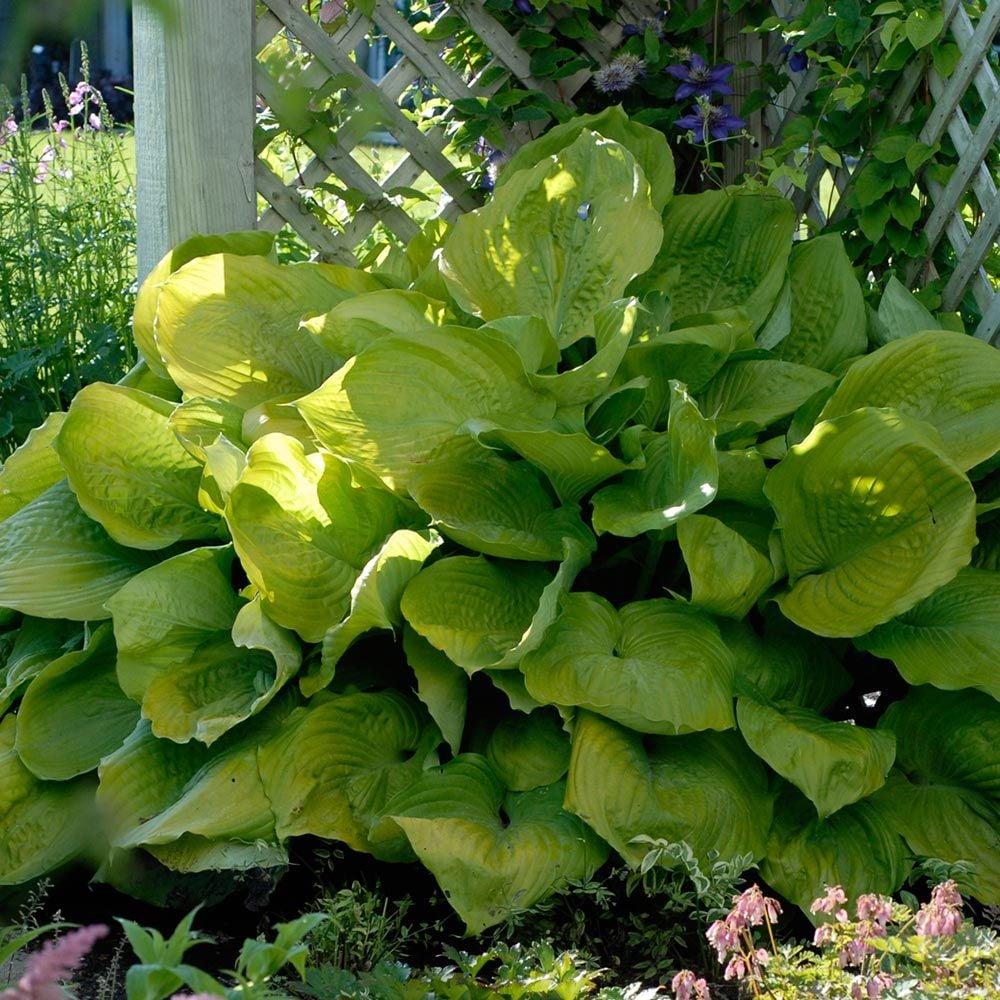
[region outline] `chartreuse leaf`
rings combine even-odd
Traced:
[[[772,360],[734,360],[725,365],[698,394],[699,409],[714,420],[718,436],[754,434],[791,415],[812,395],[835,381],[832,376],[814,367]]]
[[[739,348],[752,347],[748,320],[743,316],[731,316],[716,322],[707,322],[659,333],[648,330],[638,334],[623,359],[621,372],[629,378],[648,377],[650,382],[639,416],[642,423],[657,430],[665,425],[672,399],[670,380],[677,380],[693,392],[699,390],[720,370],[730,355]]]
[[[482,325],[479,329],[480,333],[498,337],[512,346],[520,357],[526,373],[536,373],[544,369],[555,369],[560,360],[560,351],[558,343],[544,320],[536,316],[503,316]]]
[[[372,826],[393,796],[416,782],[442,736],[421,706],[393,691],[374,693],[354,693],[315,699],[310,705],[295,710],[285,721],[279,734],[259,749],[259,767],[281,839],[306,833],[342,841],[355,850],[371,852],[382,860],[402,860],[410,857],[406,841],[397,829],[383,829],[373,833]]]
[[[365,293],[343,301],[324,314],[304,321],[303,327],[315,336],[331,355],[344,361],[362,351],[380,338],[395,334],[417,334],[429,328],[440,327],[455,319],[450,317],[446,305],[415,291],[391,289]]]
[[[514,154],[498,176],[496,186],[501,189],[518,171],[533,167],[543,159],[556,154],[574,142],[585,129],[622,144],[636,159],[650,185],[650,196],[655,209],[660,213],[673,194],[675,171],[673,156],[662,132],[631,120],[619,104],[590,115],[577,115],[570,121],[557,125],[539,138],[523,146]]]
[[[576,505],[556,506],[539,470],[531,462],[506,460],[467,436],[448,440],[414,471],[409,484],[409,492],[445,536],[468,548],[494,557],[535,561],[555,561],[562,559],[563,539],[572,535],[586,544],[591,536]]]
[[[460,217],[444,246],[440,269],[449,290],[461,308],[488,321],[507,315],[534,315],[543,318],[563,346],[593,332],[593,314],[622,295],[628,282],[651,264],[661,241],[662,231],[659,214],[649,201],[649,186],[633,155],[623,146],[584,129],[572,143],[529,168],[513,172],[487,205]]]
[[[826,819],[819,818],[813,805],[792,786],[786,785],[775,803],[773,824],[768,841],[767,854],[759,865],[761,874],[768,883],[808,914],[811,902],[822,895],[826,885],[841,885],[852,900],[862,893],[894,894],[902,885],[910,866],[906,846],[884,804],[894,781],[891,777],[889,784],[870,797],[845,807]]]
[[[23,444],[0,465],[0,523],[8,518],[63,478],[65,474],[52,444],[60,430],[66,415],[60,412],[50,414],[42,424],[31,431]]]
[[[454,662],[470,673],[496,664],[517,645],[530,626],[545,587],[552,581],[552,575],[540,565],[509,560],[492,560],[484,557],[452,556],[426,567],[408,585],[402,596],[401,607],[404,617],[415,630]]]
[[[679,195],[671,200],[663,214],[664,240],[654,263],[639,282],[644,287],[655,287],[669,294],[675,319],[735,307],[745,309],[753,331],[764,325],[781,289],[796,221],[792,204],[776,192],[750,192],[729,188],[695,195]]]
[[[243,444],[242,431],[244,411],[236,405],[219,400],[200,398],[188,400],[176,406],[167,421],[168,426],[188,452],[201,463],[206,462],[206,449],[222,437],[234,444]]]
[[[156,309],[155,342],[172,380],[188,395],[218,399],[246,408],[282,394],[300,395],[318,386],[336,367],[336,360],[309,331],[299,327],[300,319],[328,312],[334,305],[358,292],[383,288],[378,279],[353,269],[323,264],[300,264],[280,266],[260,257],[222,253],[195,259],[172,274],[161,287]]]
[[[706,729],[722,730],[734,727],[732,661],[715,625],[680,602],[661,599],[631,603],[616,611],[608,601],[592,593],[573,593],[563,599],[562,612],[538,648],[520,663],[528,693],[544,704],[578,706],[611,718],[640,732],[667,734],[686,733]]]
[[[63,481],[51,487],[0,524],[0,607],[14,608],[26,614],[44,618],[62,618],[78,621],[95,621],[110,617],[104,604],[126,581],[155,562],[158,554],[124,547],[111,539],[103,527],[85,514],[67,483]]]
[[[0,720],[0,885],[18,885],[56,869],[94,843],[95,818],[93,814],[93,782],[87,777],[65,782],[40,781],[24,766],[15,750],[16,716],[8,716]]]
[[[51,662],[30,684],[19,706],[15,747],[24,764],[40,779],[64,781],[95,768],[102,757],[116,749],[133,730],[139,718],[139,707],[119,688],[115,670],[115,648],[112,627],[108,622],[92,633],[84,650],[67,653]]]
[[[1000,897],[1000,702],[975,689],[949,693],[927,686],[913,687],[904,699],[889,706],[878,727],[895,733],[897,744],[897,765],[908,781],[891,789],[888,814],[915,855],[948,861],[967,860],[974,868],[969,880],[977,899],[994,905]]]
[[[329,684],[333,677],[337,663],[354,641],[366,632],[375,629],[395,629],[402,624],[400,601],[404,590],[443,539],[434,531],[419,532],[403,529],[394,532],[362,569],[351,589],[349,610],[343,621],[331,627],[323,637],[321,658],[318,668],[312,670],[300,680],[301,690],[307,697]]]
[[[672,381],[670,411],[666,433],[644,433],[641,438],[646,467],[623,475],[621,482],[601,488],[593,498],[593,527],[598,534],[609,533],[628,538],[665,528],[709,504],[715,496],[718,479],[718,462],[714,444],[714,424],[703,417],[683,386]]]
[[[932,314],[893,274],[887,281],[878,307],[873,340],[880,345],[924,331],[937,329],[939,324]]]
[[[739,533],[719,519],[703,515],[691,515],[677,524],[677,537],[691,581],[691,604],[703,610],[721,616],[742,619],[775,580],[775,572],[771,560]]]
[[[209,745],[234,726],[264,708],[301,665],[301,650],[294,637],[267,617],[258,599],[248,604],[232,591],[230,580],[233,551],[228,547],[200,548],[178,555],[134,578],[109,601],[118,650],[117,673],[123,692],[142,705],[143,716],[151,721],[155,736],[181,742],[195,738]]]
[[[361,571],[401,520],[402,509],[397,499],[386,491],[360,481],[347,462],[325,452],[308,452],[299,440],[280,434],[270,434],[251,445],[243,473],[230,493],[225,514],[235,547],[250,580],[258,587],[268,614],[279,624],[297,631],[307,642],[320,642],[327,630],[340,623],[351,609],[351,591]]]
[[[551,709],[541,709],[528,714],[516,713],[502,718],[491,734],[485,748],[485,756],[495,773],[510,791],[526,791],[552,784],[565,776],[569,765],[570,751],[569,737],[558,714]]]
[[[902,615],[853,640],[858,648],[893,661],[904,678],[911,684],[930,684],[942,689],[978,688],[1000,701],[1000,572],[975,568],[964,568],[949,582]]]
[[[460,751],[466,715],[469,678],[465,671],[414,631],[411,627],[405,626],[403,634],[403,647],[407,661],[417,680],[417,696],[425,706],[454,754]]]
[[[403,615],[414,629],[470,674],[485,668],[515,668],[527,652],[536,648],[557,615],[560,600],[589,561],[594,546],[570,537],[564,540],[564,558],[554,576],[537,564],[463,556],[449,557],[422,570],[405,589],[401,604]]]
[[[246,468],[247,457],[245,450],[222,435],[205,447],[205,460],[198,492],[198,504],[204,509],[220,516],[224,516],[230,494],[241,478]]]
[[[22,689],[50,663],[64,654],[77,650],[84,639],[83,628],[78,623],[62,620],[45,620],[24,616],[0,672],[0,680],[4,684],[0,691],[0,716],[4,713],[13,701],[21,695]]]
[[[136,549],[161,549],[183,540],[202,540],[217,537],[219,517],[202,509],[197,502],[203,464],[189,454],[167,423],[175,405],[140,391],[96,382],[76,394],[54,445],[82,509],[105,528],[113,540]]]
[[[892,407],[909,416],[932,424],[941,436],[946,454],[964,471],[1000,452],[1000,354],[984,342],[964,334],[942,330],[932,330],[893,341],[852,365],[822,411],[820,420],[838,417],[862,406]]]
[[[590,403],[603,395],[611,388],[614,377],[630,343],[635,330],[639,311],[635,298],[615,302],[598,311],[594,318],[595,352],[588,360],[574,368],[555,374],[529,374],[529,381],[536,388],[551,393],[561,407]]]
[[[133,335],[137,348],[152,372],[163,379],[169,376],[156,344],[154,330],[158,297],[164,281],[175,271],[194,258],[222,253],[250,256],[267,256],[271,251],[274,240],[274,233],[254,230],[221,234],[198,234],[180,243],[159,261],[140,286],[136,299],[133,321]]]
[[[297,401],[296,406],[323,445],[344,458],[367,466],[395,490],[407,488],[413,469],[472,418],[494,420],[501,425],[518,427],[546,422],[556,412],[554,399],[529,387],[520,356],[508,343],[463,327],[444,327],[409,336],[399,335],[382,338],[346,364],[314,392]]]
[[[818,815],[823,818],[869,795],[884,784],[895,758],[895,740],[890,733],[829,720],[810,709],[787,702],[773,702],[743,694],[738,700],[736,713],[740,731],[750,748],[779,774],[798,788],[815,805]]]
[[[432,872],[453,907],[465,921],[468,933],[477,933],[517,911],[526,909],[568,880],[588,879],[607,857],[607,848],[585,824],[562,809],[564,782],[560,782],[526,792],[507,792],[484,757],[465,753],[442,767],[429,770],[387,805],[385,812],[404,832],[421,862]]]
[[[774,507],[789,574],[790,589],[777,598],[783,613],[797,624],[823,636],[858,636],[905,611],[953,578],[961,567],[968,564],[975,538],[975,496],[965,475],[941,453],[928,427],[889,409],[863,408],[821,423],[770,472],[764,490]]]
[[[619,473],[644,464],[641,455],[634,461],[622,461],[581,429],[568,430],[555,424],[540,430],[511,430],[490,421],[470,420],[463,428],[485,447],[510,449],[544,472],[560,500],[568,505],[577,503],[596,486]]]
[[[293,705],[283,698],[246,725],[227,734],[210,749],[195,741],[184,745],[155,737],[146,719],[141,722],[118,750],[101,761],[98,806],[107,818],[112,845],[119,848],[144,847],[154,850],[169,844],[174,850],[162,853],[165,863],[175,862],[182,870],[203,870],[208,854],[239,853],[258,840],[276,848],[275,821],[258,766],[259,747],[275,737]]]
[[[777,701],[786,701],[821,712],[830,706],[837,697],[851,688],[852,678],[836,657],[829,644],[810,633],[800,629],[777,614],[768,614],[766,607],[760,634],[746,622],[720,621],[719,625],[724,640],[734,660],[737,694],[750,690],[763,697]]]
[[[789,267],[791,286],[791,331],[773,348],[776,356],[785,361],[831,371],[848,358],[865,353],[867,346],[867,326],[862,292],[839,234],[827,234],[799,243],[792,252]]]
[[[566,808],[578,815],[630,863],[638,866],[647,849],[631,841],[640,835],[687,843],[701,860],[714,850],[724,859],[747,853],[762,858],[773,811],[765,768],[735,733],[696,733],[683,736],[647,737],[589,712],[579,712],[574,723]]]

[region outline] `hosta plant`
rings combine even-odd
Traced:
[[[793,244],[794,210],[777,194],[730,189],[675,198],[664,138],[612,110],[560,126],[512,158],[486,207],[429,230],[370,270],[272,261],[266,233],[194,238],[174,250],[143,284],[134,335],[145,362],[118,385],[92,385],[35,431],[0,474],[0,883],[23,882],[82,854],[101,863],[101,877],[153,896],[169,874],[284,866],[291,839],[313,834],[391,862],[423,862],[473,933],[600,867],[611,850],[638,864],[646,838],[689,844],[696,857],[751,855],[772,887],[805,907],[825,882],[855,893],[897,890],[915,854],[970,862],[979,899],[1000,900],[1000,686],[996,674],[1000,611],[996,509],[1000,354],[962,333],[913,327],[904,308],[886,308],[870,327],[851,265],[835,235]]]

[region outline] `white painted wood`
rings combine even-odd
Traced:
[[[137,165],[138,266],[140,281],[170,248],[195,232],[214,233],[253,228],[257,218],[252,145],[254,117],[253,64],[253,0],[172,0],[169,17],[163,18],[148,0],[135,0],[133,15]]]

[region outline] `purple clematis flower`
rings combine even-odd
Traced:
[[[687,65],[677,64],[666,67],[664,72],[682,81],[676,92],[676,100],[681,101],[692,96],[710,97],[714,93],[721,95],[731,95],[735,92],[727,81],[734,69],[734,65],[730,63],[721,63],[710,68],[701,56],[693,53]]]
[[[794,72],[802,72],[808,67],[808,57],[804,52],[798,51],[792,51],[793,47],[792,43],[787,43],[780,48],[780,53],[786,56],[788,68]]]
[[[704,143],[709,142],[709,136],[721,140],[747,126],[746,120],[732,114],[731,105],[714,106],[706,102],[694,105],[694,113],[680,118],[675,122],[675,126],[694,133],[697,140]]]
[[[526,15],[534,13],[535,8],[529,0],[514,0],[514,9],[521,14]]]

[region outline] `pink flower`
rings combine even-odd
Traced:
[[[957,908],[960,909],[963,905],[963,899],[957,888],[956,883],[952,880],[947,880],[932,889],[931,900],[932,904]]]
[[[87,95],[92,94],[92,88],[88,83],[80,81],[68,96],[67,101],[69,108],[69,113],[73,116],[82,112],[87,102]]]
[[[734,978],[742,980],[747,972],[747,964],[744,958],[740,955],[734,955],[730,960],[724,971],[724,979],[727,981]]]
[[[755,884],[733,899],[734,905],[732,913],[737,916],[743,921],[744,925],[757,926],[761,924],[766,916],[770,923],[775,923],[778,916],[782,911],[779,903],[775,900],[764,896],[759,887]]]
[[[67,120],[61,119],[63,120],[58,120],[53,123],[52,128],[55,133],[60,133],[70,127]]]
[[[873,920],[879,925],[884,928],[891,919],[892,915],[892,900],[888,897],[875,894],[863,894],[856,900],[856,912],[859,920]]]
[[[876,1000],[881,996],[883,991],[893,985],[893,980],[891,976],[886,973],[878,973],[867,982],[866,987],[866,995],[869,1000]]]
[[[814,900],[810,907],[811,913],[823,912],[834,915],[836,920],[841,923],[847,922],[849,918],[847,913],[842,904],[847,904],[847,897],[842,887],[838,886],[827,886],[825,895]]]
[[[833,941],[836,935],[833,925],[828,923],[824,923],[817,927],[814,933],[813,943],[815,947],[820,947]]]
[[[695,978],[695,974],[689,970],[682,970],[672,979],[671,986],[675,995],[675,1000],[710,1000],[710,991],[704,978]]]
[[[57,984],[68,978],[97,941],[108,933],[108,926],[96,923],[69,933],[58,939],[45,942],[41,949],[29,956],[25,973],[15,986],[0,994],[0,1000],[64,1000],[65,994]]]
[[[716,920],[705,933],[708,940],[717,950],[719,963],[725,962],[728,952],[738,950],[740,941],[739,934],[744,926],[733,919],[734,915],[730,914],[725,920]]]
[[[95,131],[99,131],[101,128],[101,119],[99,115],[95,113],[91,113],[88,118],[89,126]]]
[[[0,174],[11,174],[17,172],[14,163],[10,161],[0,162]]]
[[[962,898],[953,880],[949,880],[933,888],[930,902],[922,905],[915,919],[915,929],[918,934],[933,937],[950,937],[957,933],[963,921],[961,910]]]

